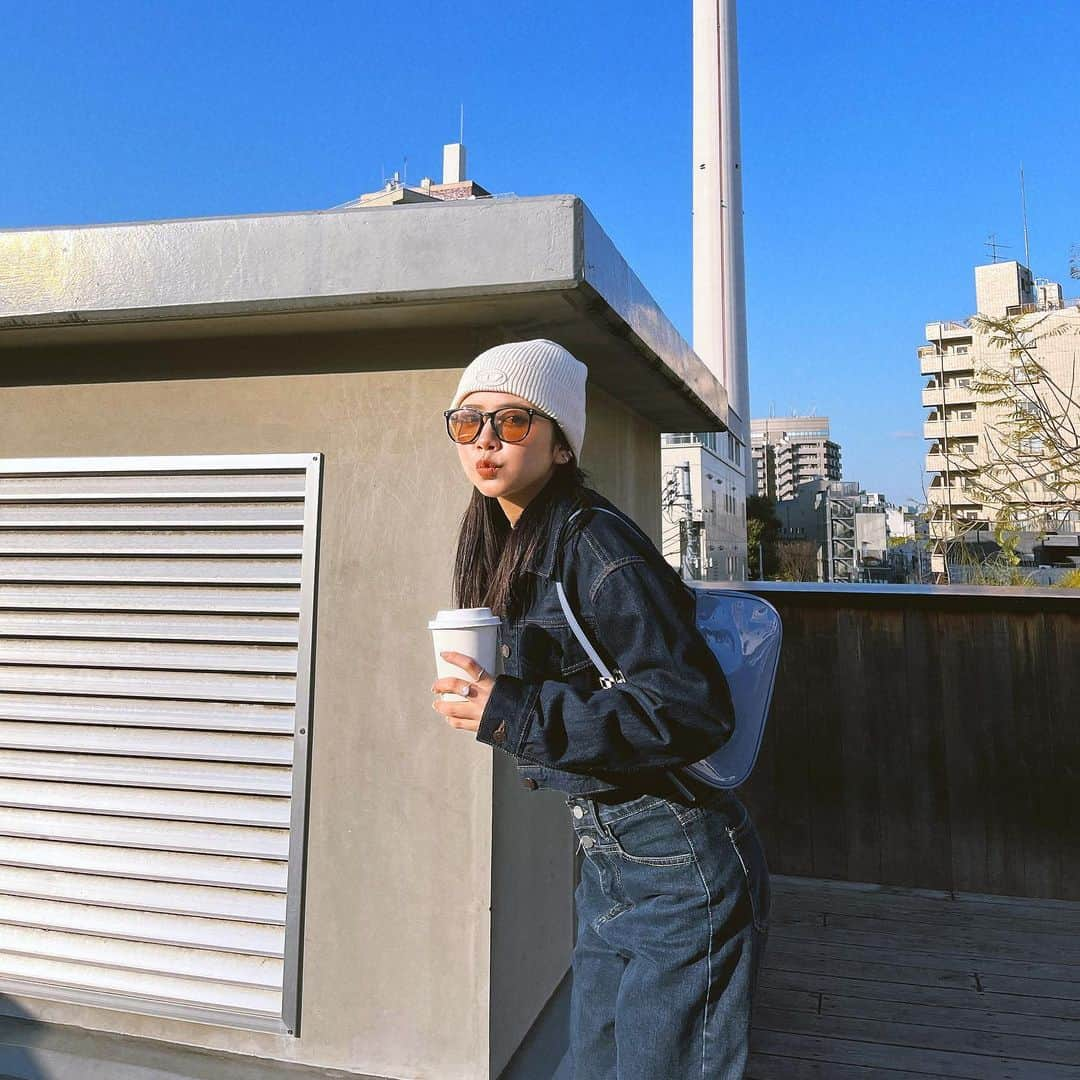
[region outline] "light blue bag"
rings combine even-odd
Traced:
[[[771,702],[782,640],[782,625],[778,612],[770,603],[752,594],[728,589],[696,589],[696,625],[716,657],[728,681],[734,713],[734,732],[723,746],[703,760],[683,767],[681,771],[712,788],[727,789],[738,787],[748,779],[759,753]],[[609,670],[583,631],[567,599],[561,580],[556,576],[556,590],[569,626],[598,670],[603,688],[626,682],[621,672]],[[608,513],[636,529],[630,520],[603,507],[580,508],[568,517],[567,524],[586,509]],[[682,787],[673,769],[669,774],[677,785]]]

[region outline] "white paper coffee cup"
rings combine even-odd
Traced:
[[[474,658],[490,676],[496,673],[498,629],[502,621],[487,607],[465,609],[440,610],[427,626],[433,636],[437,678],[453,677],[468,680],[468,675],[462,669],[450,663],[439,654],[443,651],[453,651]],[[467,699],[455,693],[441,693],[442,700],[462,701]]]

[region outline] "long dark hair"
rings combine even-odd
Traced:
[[[522,566],[542,550],[553,526],[554,509],[561,496],[569,494],[575,505],[583,505],[588,502],[587,475],[578,467],[576,457],[572,456],[569,462],[556,466],[549,481],[522,512],[515,528],[511,526],[497,499],[485,496],[475,488],[461,522],[454,568],[454,589],[456,606],[464,608],[487,606],[497,615],[504,617],[510,610],[514,587]],[[554,425],[555,445],[568,445],[560,429]]]

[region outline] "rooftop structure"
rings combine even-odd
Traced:
[[[660,433],[722,427],[729,410],[725,390],[671,325],[579,198],[437,200],[306,213],[0,231],[0,613],[7,628],[0,657],[4,898],[0,922],[0,1013],[35,1021],[0,1020],[0,1073],[54,1079],[182,1077],[427,1076],[458,1080],[494,1077],[536,1044],[527,1037],[566,978],[573,941],[574,844],[561,800],[532,799],[506,755],[480,752],[430,712],[432,657],[426,621],[450,602],[453,535],[470,492],[440,417],[466,364],[486,346],[528,335],[554,337],[589,365],[588,431],[582,459],[594,482],[660,541]]]

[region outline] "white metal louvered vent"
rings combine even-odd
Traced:
[[[233,1026],[292,1033],[296,1032],[321,454],[199,457],[0,460],[0,992],[57,999]]]

